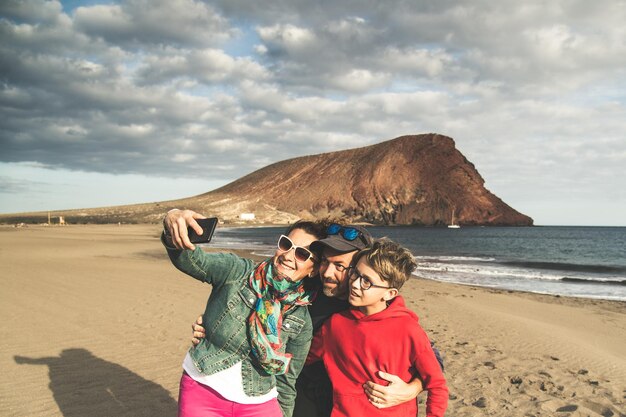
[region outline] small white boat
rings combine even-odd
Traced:
[[[452,214],[451,223],[446,227],[453,229],[459,229],[460,227],[460,225],[456,224],[455,221],[455,209],[453,209]]]

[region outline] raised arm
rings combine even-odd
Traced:
[[[252,269],[254,264],[252,260],[242,258],[230,253],[208,253],[192,244],[189,240],[186,227],[192,227],[201,235],[202,229],[195,220],[206,217],[190,210],[179,210],[175,209],[168,212],[164,219],[164,231],[161,238],[172,264],[179,270],[196,279],[214,286],[218,287],[227,282],[240,281],[242,276],[247,276]]]

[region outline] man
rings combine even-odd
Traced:
[[[349,290],[349,282],[348,277],[354,256],[361,250],[372,245],[373,240],[371,234],[362,226],[344,226],[332,223],[327,230],[329,236],[312,244],[311,250],[321,254],[320,276],[323,286],[322,291],[309,309],[315,332],[326,319],[335,313],[350,308],[347,301]],[[332,386],[322,363],[317,363],[304,368],[297,381],[298,394],[293,417],[328,417],[332,408]],[[387,408],[416,398],[422,390],[422,383],[418,377],[407,383],[396,376],[379,371],[379,377],[390,382],[388,386],[379,385],[371,381],[366,382],[363,387],[371,403],[378,408]],[[195,346],[204,336],[204,330],[201,326],[201,317],[193,327],[194,332],[192,341]]]

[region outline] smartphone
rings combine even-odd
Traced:
[[[190,227],[188,229],[188,235],[191,243],[206,243],[210,242],[218,222],[218,218],[212,217],[213,218],[200,219],[196,219],[196,221],[200,226],[203,230],[202,234],[198,235],[195,230]]]

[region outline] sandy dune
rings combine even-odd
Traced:
[[[209,288],[185,276],[171,267],[158,240],[158,225],[114,226],[89,226],[0,228],[0,265],[0,416],[175,416],[180,364],[189,343],[191,321],[203,310]],[[626,411],[626,304],[515,293],[451,285],[415,279],[402,290],[410,306],[420,315],[422,324],[445,356],[447,377],[451,390],[449,416],[624,416]]]

